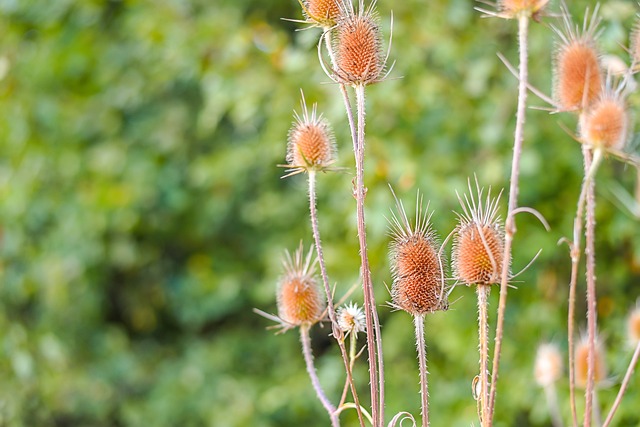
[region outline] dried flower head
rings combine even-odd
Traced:
[[[607,87],[602,94],[593,104],[590,109],[586,111],[581,115],[580,126],[580,136],[582,141],[594,148],[600,148],[606,150],[621,150],[624,146],[628,138],[629,120],[626,103],[624,98],[619,91],[614,91]]]
[[[573,111],[587,109],[600,95],[603,84],[603,74],[600,62],[600,56],[595,39],[599,37],[598,28],[600,22],[597,5],[589,21],[587,10],[581,31],[572,21],[570,13],[563,3],[562,10],[564,25],[564,30],[554,27],[553,28],[559,39],[558,47],[555,58],[555,98],[558,108],[563,111]]]
[[[338,308],[336,315],[336,319],[341,330],[347,334],[352,333],[356,335],[366,330],[366,321],[363,309],[355,303],[351,303]]]
[[[488,285],[500,282],[504,259],[504,234],[497,212],[501,192],[495,199],[491,199],[491,187],[487,193],[486,200],[482,201],[484,188],[480,188],[476,179],[477,196],[473,195],[470,181],[469,185],[469,195],[458,196],[463,212],[457,214],[459,223],[455,231],[453,247],[452,264],[453,273],[456,280],[467,285]]]
[[[357,12],[351,2],[346,2],[341,5],[342,12],[335,29],[334,43],[335,61],[332,78],[338,82],[349,85],[366,85],[382,80],[386,61],[382,50],[381,33],[377,20],[374,1],[366,8],[361,0]]]
[[[487,1],[479,0],[493,7],[495,7],[496,11],[487,10],[477,7],[476,9],[488,16],[510,19],[515,19],[522,15],[533,18],[535,21],[539,21],[542,14],[545,8],[548,4],[550,0],[498,0],[497,3],[491,3]]]
[[[300,246],[293,256],[287,251],[283,260],[284,274],[279,282],[277,293],[278,316],[285,323],[292,326],[309,325],[316,323],[321,319],[326,305],[324,293],[319,286],[315,273],[315,265],[318,259],[313,257],[313,245],[310,249],[305,259],[302,244]]]
[[[576,347],[575,352],[575,373],[576,385],[583,388],[586,387],[588,375],[589,344],[587,335],[583,335]],[[595,363],[595,371],[594,382],[596,386],[605,383],[607,374],[604,354],[602,346],[599,340],[596,340]]]
[[[535,361],[534,376],[538,385],[545,387],[550,385],[559,380],[562,374],[562,357],[557,345],[547,343],[539,346],[537,352]]]
[[[630,313],[627,320],[627,328],[628,340],[634,347],[640,343],[640,303]]]
[[[289,168],[285,177],[312,170],[320,171],[326,170],[335,162],[336,152],[335,139],[331,127],[328,122],[322,115],[317,113],[317,104],[314,103],[310,115],[301,90],[302,95],[301,104],[302,114],[294,113],[295,120],[288,134],[288,140],[286,160],[288,164],[283,166]]]
[[[339,2],[342,0],[306,0],[300,4],[302,4],[303,10],[308,22],[325,28],[329,28],[334,26],[340,14],[340,9]]]
[[[390,254],[393,282],[391,294],[393,307],[403,310],[415,316],[421,315],[439,310],[448,310],[448,305],[443,276],[443,261],[440,252],[436,234],[430,223],[431,214],[427,215],[428,206],[423,213],[422,204],[422,198],[418,192],[416,207],[416,217],[415,224],[412,228],[401,202],[396,199],[398,215],[392,212],[392,218],[390,224],[392,239],[390,246]]]

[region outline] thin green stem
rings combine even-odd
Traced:
[[[493,354],[492,379],[490,391],[488,415],[488,426],[492,425],[495,408],[495,398],[498,379],[501,350],[508,288],[509,272],[513,238],[516,232],[515,217],[514,211],[517,207],[519,171],[524,134],[524,127],[526,115],[526,107],[528,72],[528,34],[529,16],[523,13],[519,17],[518,21],[519,67],[519,81],[518,100],[511,173],[508,210],[505,225],[505,241],[499,300],[494,352]]]
[[[309,334],[310,325],[300,325],[300,334],[304,359],[306,364],[306,368],[317,396],[327,411],[330,417],[332,427],[339,427],[340,424],[336,409],[330,402],[323,390],[316,372],[311,347],[311,342]]]
[[[422,427],[429,427],[428,401],[428,382],[427,377],[428,375],[426,353],[426,347],[424,335],[424,315],[415,315],[414,320],[416,339],[416,343],[418,355],[420,376],[421,394]]]
[[[361,427],[364,427],[364,420],[363,415],[360,409],[360,404],[358,395],[353,377],[353,365],[350,361],[344,343],[344,334],[337,322],[332,293],[330,287],[320,236],[317,212],[316,199],[316,191],[315,187],[316,181],[316,174],[314,170],[310,170],[308,175],[310,210],[310,214],[312,227],[316,250],[318,257],[324,288],[327,299],[327,308],[328,314],[332,327],[332,332],[334,337],[338,343],[346,372],[347,380],[353,396]]]

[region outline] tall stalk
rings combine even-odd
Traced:
[[[336,408],[330,402],[323,390],[316,372],[311,347],[311,343],[309,333],[309,325],[300,325],[300,334],[304,358],[305,360],[307,371],[309,375],[313,386],[319,399],[329,414],[332,427],[339,427],[340,423],[336,412]]]
[[[480,369],[479,373],[480,383],[480,392],[478,399],[480,406],[480,414],[481,425],[484,426],[489,422],[488,411],[488,398],[489,394],[488,379],[488,342],[489,338],[488,321],[488,299],[492,285],[476,285],[478,305],[478,331],[479,337]]]
[[[428,373],[427,369],[426,352],[426,347],[424,335],[424,315],[415,315],[414,320],[416,339],[416,341],[419,363],[421,393],[422,426],[423,427],[429,427],[428,401],[428,381],[427,377]]]
[[[338,343],[345,367],[347,377],[347,381],[351,390],[359,420],[361,426],[364,427],[364,420],[359,401],[359,399],[353,378],[353,365],[351,362],[344,343],[344,333],[339,327],[336,318],[335,310],[333,302],[333,296],[331,291],[322,248],[319,229],[317,214],[315,185],[316,181],[316,174],[314,170],[310,170],[308,176],[309,191],[310,213],[313,234],[325,292],[327,299],[327,308],[328,314],[332,327],[332,332],[334,337]]]
[[[523,143],[528,79],[528,36],[529,16],[522,12],[518,19],[519,70],[519,78],[518,101],[516,117],[516,122],[510,184],[508,209],[505,224],[505,241],[498,310],[494,351],[488,412],[488,426],[492,425],[495,406],[495,398],[502,342],[508,288],[509,270],[512,248],[512,243],[516,230],[514,212],[517,208],[518,184],[521,152]]]
[[[640,340],[636,346],[632,359],[629,365],[619,391],[610,411],[602,426],[603,427],[608,427],[610,424],[620,404],[625,393],[640,356]]]

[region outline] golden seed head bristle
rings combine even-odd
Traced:
[[[605,149],[622,149],[628,137],[628,116],[624,100],[614,94],[604,94],[592,106],[592,107],[581,116],[580,130],[581,138],[584,142],[594,147],[600,147]]]
[[[470,195],[464,195],[464,202],[460,196],[458,197],[464,213],[458,215],[459,222],[454,236],[452,258],[452,267],[454,276],[456,280],[468,285],[488,285],[500,282],[504,260],[504,233],[497,216],[497,212],[500,195],[494,199],[491,198],[491,189],[487,194],[486,199],[483,204],[483,191],[476,180],[477,196],[473,196],[470,182],[469,186]]]
[[[629,342],[635,346],[640,342],[640,306],[634,309],[630,314],[627,320],[627,330]]]
[[[333,26],[340,15],[340,7],[338,3],[339,0],[306,0],[305,2],[306,12],[308,19],[321,25],[330,27]]]
[[[398,215],[393,214],[391,220],[392,240],[390,244],[390,256],[393,281],[391,293],[393,306],[403,310],[413,315],[421,315],[435,311],[448,309],[447,294],[444,288],[442,261],[436,236],[430,225],[430,217],[423,213],[421,196],[419,194],[416,210],[416,224],[412,227],[401,203],[396,199]]]
[[[582,388],[585,388],[587,384],[588,374],[588,363],[589,345],[587,337],[585,336],[580,341],[576,347],[575,352],[575,373],[576,385]],[[596,341],[595,362],[595,368],[594,383],[597,385],[605,381],[607,375],[603,349],[599,341]]]
[[[569,111],[580,110],[589,106],[597,99],[601,92],[603,80],[598,54],[593,45],[580,41],[574,41],[570,44],[562,47],[558,53],[556,66],[557,80],[556,85],[557,101],[561,109]]]
[[[366,331],[366,318],[363,309],[355,303],[351,303],[338,308],[336,315],[336,319],[341,330],[346,333],[353,333],[355,334]]]
[[[378,25],[371,12],[361,13],[349,13],[339,20],[336,30],[335,46],[336,58],[334,73],[334,78],[341,83],[351,85],[370,84],[379,80],[384,68],[384,59],[381,41],[381,33]]]
[[[499,0],[499,8],[501,12],[507,15],[512,16],[516,15],[522,12],[527,13],[531,15],[538,13],[549,3],[549,0]]]
[[[331,128],[327,120],[317,113],[317,104],[313,105],[310,115],[305,103],[303,94],[301,103],[302,107],[302,114],[295,113],[295,121],[288,135],[288,142],[286,160],[291,170],[299,172],[306,171],[311,169],[320,170],[324,169],[331,165],[335,160],[336,147],[335,146],[335,139]]]
[[[321,318],[326,305],[324,295],[314,274],[316,260],[312,260],[313,248],[311,248],[305,260],[302,245],[292,258],[288,251],[283,262],[285,272],[279,283],[277,296],[278,316],[289,325],[297,326],[317,323]]]
[[[534,376],[538,385],[545,387],[550,385],[559,380],[562,375],[562,356],[557,346],[552,344],[543,344],[538,347],[535,361]]]

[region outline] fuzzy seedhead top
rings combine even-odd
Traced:
[[[629,131],[629,117],[627,111],[626,101],[620,91],[614,91],[610,88],[606,88],[599,98],[594,102],[590,109],[586,110],[581,116],[580,121],[580,137],[581,141],[596,149],[600,148],[606,151],[619,151],[623,149],[628,139]]]
[[[283,260],[284,273],[279,282],[277,293],[278,316],[288,325],[297,326],[314,324],[321,320],[326,304],[324,293],[321,289],[315,274],[315,266],[317,259],[313,257],[313,245],[310,249],[305,259],[302,243],[293,256],[287,251]]]
[[[476,181],[477,194],[475,198],[469,182],[469,195],[458,196],[463,213],[457,213],[459,223],[455,231],[452,258],[452,268],[455,279],[467,285],[487,285],[500,283],[502,270],[504,262],[504,233],[497,213],[501,192],[495,199],[491,199],[491,188],[487,193],[486,199],[483,204],[483,190]]]
[[[589,342],[588,337],[587,336],[583,336],[577,346],[575,352],[575,365],[576,385],[583,388],[586,387],[588,379]],[[607,382],[607,372],[602,343],[597,338],[596,342],[595,363],[595,376],[594,378],[596,386]]]
[[[534,376],[537,384],[542,387],[547,387],[559,380],[562,376],[563,372],[562,354],[556,345],[552,344],[543,344],[538,347],[535,361]]]
[[[431,227],[430,220],[431,214],[427,215],[428,206],[423,213],[421,196],[418,194],[416,206],[416,217],[415,224],[412,228],[401,202],[396,199],[398,215],[393,212],[390,224],[392,239],[390,246],[390,254],[393,283],[391,293],[393,306],[403,310],[415,316],[448,309],[447,293],[445,289],[443,274],[443,262],[435,231]]]
[[[340,14],[340,9],[339,2],[342,0],[306,0],[301,3],[307,22],[326,28],[329,28],[334,26]]]
[[[583,24],[582,29],[573,23],[569,12],[564,3],[561,8],[564,28],[552,27],[559,39],[555,60],[555,83],[554,88],[555,98],[558,108],[562,111],[578,111],[588,109],[600,96],[604,81],[599,52],[596,41],[599,36],[598,26],[601,20],[598,16],[598,6],[596,6],[590,19],[587,10]]]
[[[305,101],[302,91],[301,114],[294,112],[295,121],[289,131],[286,157],[288,172],[285,177],[312,170],[322,171],[327,169],[335,162],[336,150],[335,138],[329,122],[321,115],[317,113],[317,105],[314,103],[310,114]]]

